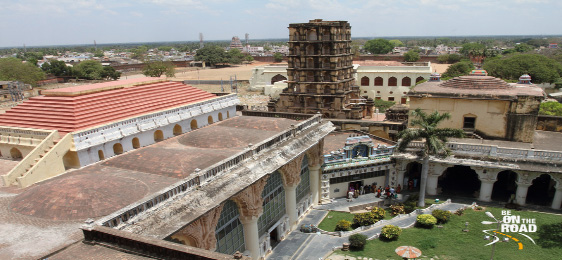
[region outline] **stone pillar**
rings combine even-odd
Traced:
[[[285,202],[287,213],[289,217],[289,227],[291,231],[296,225],[298,218],[296,207],[297,202],[296,199],[296,188],[299,183],[301,179],[300,175],[302,162],[304,154],[295,158],[291,161],[279,169],[281,173],[283,181],[283,185],[285,190]]]
[[[429,175],[427,180],[426,189],[426,194],[431,195],[437,195],[438,177],[440,176],[430,175]]]
[[[318,144],[310,148],[306,153],[308,157],[309,168],[310,184],[310,188],[312,195],[312,205],[317,205],[322,197],[321,194],[320,184],[321,182],[321,177],[322,172],[321,167],[323,164],[323,150],[324,140],[322,139]]]
[[[321,168],[320,164],[315,166],[309,166],[310,178],[310,188],[312,195],[312,205],[318,205],[319,200],[321,197],[320,192],[321,194],[320,185],[320,180]]]
[[[528,189],[528,187],[532,185],[529,183],[517,183],[516,198],[516,203],[521,206],[524,206],[526,202],[526,198]]]
[[[561,209],[562,199],[562,187],[558,188],[556,188],[556,192],[555,192],[552,204],[552,209]]]
[[[237,205],[239,210],[240,216],[239,218],[243,226],[245,243],[245,247],[250,252],[252,259],[256,260],[260,258],[259,231],[257,222],[263,211],[263,199],[261,194],[265,185],[266,185],[268,176],[265,176],[236,195],[232,199]]]
[[[482,201],[488,202],[491,201],[491,197],[494,183],[495,183],[495,181],[481,180],[481,185],[479,195],[479,200]]]
[[[259,216],[248,216],[244,217],[240,216],[240,221],[243,226],[245,245],[246,249],[250,252],[252,259],[256,260],[260,258],[260,250],[259,235],[258,222]]]

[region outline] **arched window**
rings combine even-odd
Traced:
[[[370,82],[370,79],[366,76],[365,76],[361,78],[361,86],[369,86]]]
[[[105,158],[104,154],[102,150],[98,150],[98,156],[100,161],[105,159]]]
[[[223,117],[221,112],[219,112],[218,115],[218,120],[221,121],[223,120]]]
[[[416,79],[416,83],[417,83],[424,80],[424,78],[420,76],[421,77],[417,77]]]
[[[132,139],[132,145],[134,149],[136,149],[140,148],[140,143],[139,138],[136,137]]]
[[[388,82],[388,86],[397,86],[397,78],[395,77],[390,77]]]
[[[316,31],[309,31],[307,34],[307,40],[310,41],[315,41],[317,40],[317,36]]]
[[[213,120],[212,116],[208,116],[208,122],[209,126],[211,123],[212,125],[214,121]]]
[[[299,202],[303,198],[310,193],[310,181],[308,163],[308,158],[306,154],[303,158],[301,165],[301,169],[300,174],[301,180],[298,184],[296,190],[296,201]]]
[[[194,130],[198,128],[198,125],[196,120],[194,118],[190,123],[191,130]]]
[[[402,78],[402,86],[411,86],[411,79],[409,77],[406,77]]]
[[[12,159],[21,159],[23,158],[22,154],[20,150],[14,147],[10,149],[10,155]]]
[[[221,212],[218,222],[216,226],[215,234],[217,242],[216,249],[215,251],[221,253],[231,255],[235,253],[236,251],[243,252],[245,251],[244,236],[243,227],[239,219],[239,212],[236,203],[230,200],[227,200],[224,205]]]
[[[154,132],[154,140],[155,142],[159,142],[164,140],[164,136],[162,130],[158,130]]]
[[[182,128],[179,124],[176,124],[173,129],[173,133],[175,136],[180,135],[183,133]]]
[[[377,86],[383,86],[383,78],[381,77],[376,77],[374,81],[374,85]]]
[[[121,144],[119,143],[117,143],[113,145],[113,150],[115,155],[118,155],[123,153],[123,148]]]

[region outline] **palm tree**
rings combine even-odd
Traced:
[[[411,142],[422,138],[425,142],[420,154],[423,158],[418,206],[423,207],[425,206],[425,193],[428,174],[429,162],[429,157],[432,156],[446,157],[450,154],[450,150],[446,146],[447,138],[452,137],[464,138],[464,132],[462,129],[446,128],[437,128],[437,125],[442,121],[450,118],[450,114],[446,113],[440,114],[437,110],[430,114],[425,113],[421,109],[417,108],[411,113],[415,118],[411,121],[411,125],[415,128],[408,128],[400,132],[398,136],[400,140],[398,147],[398,152],[404,152]]]

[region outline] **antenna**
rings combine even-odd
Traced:
[[[199,36],[200,44],[199,48],[203,48],[204,46],[203,39],[204,41],[203,33],[199,33]]]
[[[95,39],[94,41],[95,51],[97,51],[97,44]]]
[[[248,46],[249,42],[249,34],[247,33],[245,33],[245,45]]]

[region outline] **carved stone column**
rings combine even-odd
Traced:
[[[481,182],[481,185],[479,193],[479,200],[488,202],[492,200],[491,198],[494,184],[497,180],[497,176],[500,170],[499,169],[481,168],[476,168],[473,170],[475,170]]]
[[[220,217],[224,203],[218,206],[205,214],[172,236],[172,238],[176,238],[183,241],[188,245],[212,251],[216,249],[217,240],[215,234],[216,226]],[[186,241],[182,238],[185,238],[189,241]]]
[[[323,152],[324,138],[319,143],[308,150],[307,153],[309,166],[310,186],[311,193],[312,197],[312,204],[317,205],[321,196],[320,183],[321,167],[323,164]]]
[[[429,195],[438,195],[438,177],[442,175],[444,170],[447,166],[445,165],[430,162],[430,165],[428,173],[428,177],[426,187],[426,193]]]
[[[279,169],[281,173],[283,181],[283,185],[285,190],[285,203],[287,211],[289,218],[289,226],[291,230],[293,229],[296,224],[298,220],[298,216],[296,206],[297,205],[296,198],[296,188],[301,180],[300,174],[301,170],[302,160],[305,154],[302,154],[291,161]]]
[[[518,174],[518,181],[516,182],[517,186],[516,195],[516,203],[519,205],[524,206],[526,202],[526,198],[528,190],[528,189],[532,184],[533,179],[535,178],[537,174],[533,173],[523,172],[521,173],[517,172]]]
[[[268,176],[265,176],[236,195],[231,199],[237,204],[240,214],[239,218],[243,226],[245,243],[246,249],[250,252],[252,259],[256,260],[260,258],[259,236],[258,221],[263,212],[263,199],[261,195],[264,187],[266,185]]]

